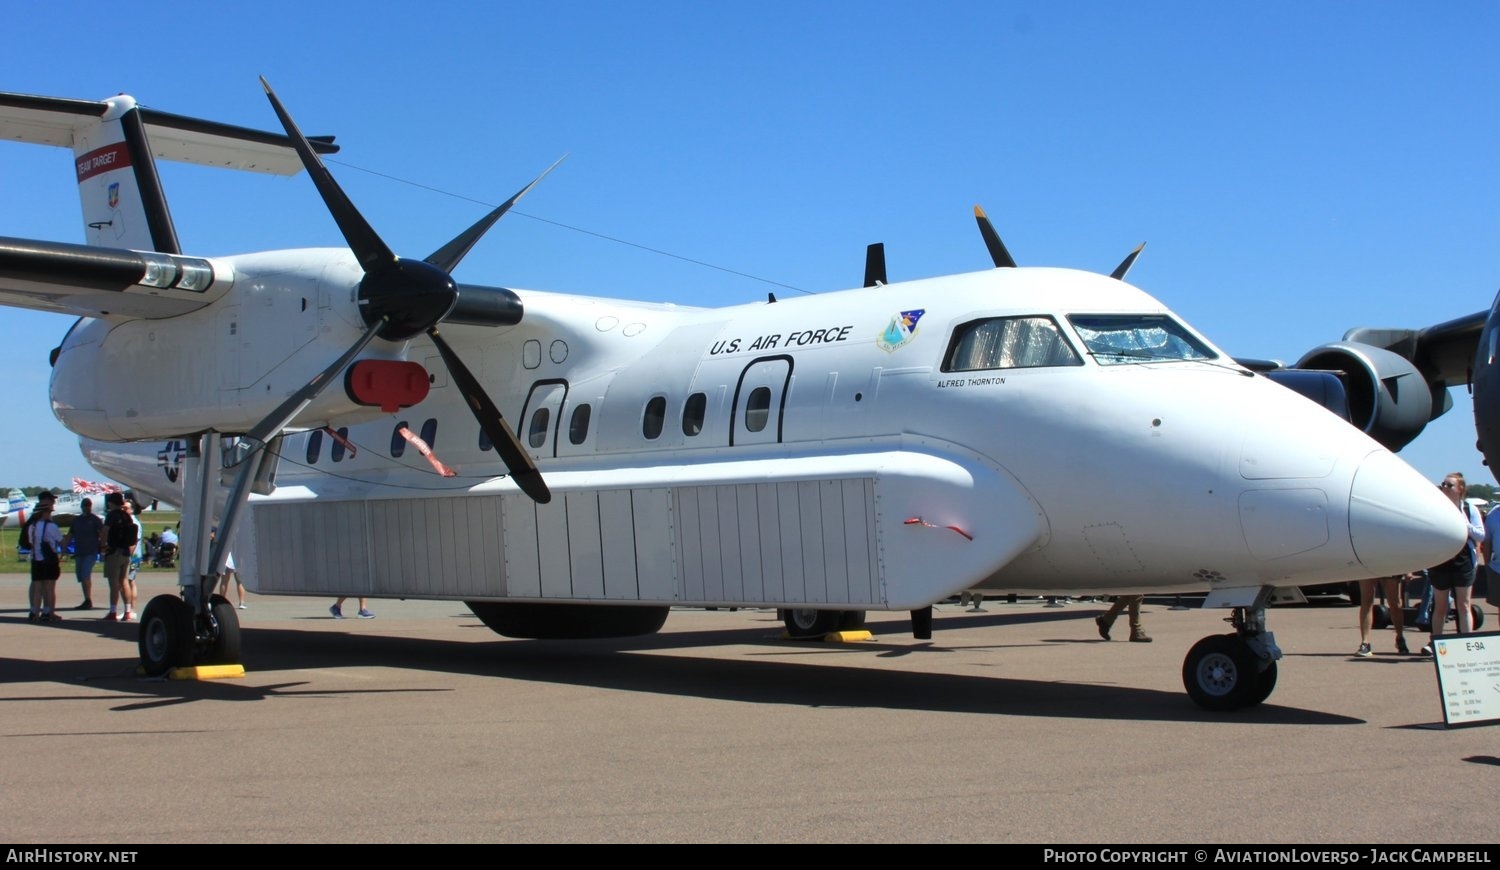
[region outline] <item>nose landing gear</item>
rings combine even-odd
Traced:
[[[1277,678],[1277,660],[1282,656],[1273,635],[1265,630],[1265,608],[1272,591],[1271,587],[1263,587],[1253,603],[1247,606],[1236,606],[1228,620],[1236,629],[1232,633],[1205,637],[1192,647],[1185,658],[1182,671],[1184,685],[1191,699],[1204,709],[1220,712],[1261,704],[1274,689]]]

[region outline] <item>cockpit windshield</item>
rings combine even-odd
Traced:
[[[1102,365],[1181,360],[1208,360],[1218,358],[1216,354],[1169,316],[1157,314],[1098,314],[1094,315],[1069,315],[1068,319],[1092,356]]]

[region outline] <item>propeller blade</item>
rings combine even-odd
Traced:
[[[261,83],[296,150],[365,273],[359,288],[359,302],[369,329],[353,347],[242,437],[231,464],[242,462],[288,425],[378,333],[391,340],[402,341],[424,330],[430,335],[465,401],[521,489],[538,503],[548,503],[552,496],[536,467],[482,386],[438,332],[437,324],[455,308],[459,294],[450,272],[491,225],[562,160],[555,164],[507,201],[424,261],[402,260],[389,249],[340,188],[279,101],[264,76]]]
[[[274,109],[314,183],[353,252],[367,273],[396,262],[396,256],[361,215],[336,182],[282,105],[265,78],[261,77],[261,82]]]
[[[1011,256],[993,226],[980,206],[975,205],[974,212],[980,231],[995,267],[1006,268],[1013,268],[1018,266]]]
[[[261,82],[274,109],[325,203],[365,273],[359,287],[358,300],[366,324],[385,323],[381,337],[394,341],[405,340],[440,322],[455,306],[458,296],[456,285],[447,271],[422,261],[401,259],[387,246],[344,193],[289,115],[263,76]]]
[[[434,327],[427,331],[443,359],[459,391],[519,487],[537,503],[545,504],[551,501],[551,494],[539,471],[513,431],[477,380]]]
[[[451,273],[476,242],[518,201],[561,163],[568,155],[564,155],[547,168],[530,183],[465,231],[428,257],[424,261]]]
[[[226,460],[226,466],[234,467],[251,456],[277,435],[329,385],[377,335],[386,322],[382,319],[369,327],[354,344],[332,364],[314,377],[305,385],[282,403],[246,434],[241,437]]]
[[[1145,246],[1145,242],[1142,242],[1121,262],[1111,274],[1110,277],[1119,280],[1124,280],[1126,275]]]
[[[867,245],[867,251],[865,268],[864,287],[878,286],[887,283],[887,276],[883,242]]]

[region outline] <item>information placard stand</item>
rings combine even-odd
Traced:
[[[1449,727],[1490,724],[1500,721],[1500,631],[1458,635],[1443,635],[1433,639],[1433,656],[1445,725]]]

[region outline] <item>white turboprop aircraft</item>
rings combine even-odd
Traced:
[[[18,526],[24,524],[33,502],[19,489],[14,488],[9,491],[4,512],[0,514],[0,528]]]
[[[26,496],[21,490],[12,488],[9,492],[4,510],[0,515],[0,527],[14,527],[25,524],[37,500]],[[82,513],[81,503],[83,496],[72,493],[64,493],[55,496],[53,511],[53,518],[66,524]],[[102,496],[94,498],[95,503],[102,506]]]
[[[54,354],[52,405],[103,474],[183,505],[182,596],[155,597],[141,616],[140,655],[147,671],[238,658],[236,611],[211,593],[231,539],[244,581],[260,594],[461,599],[497,633],[521,637],[603,637],[656,632],[673,605],[777,607],[798,638],[860,624],[866,610],[911,610],[917,636],[930,635],[932,603],[979,584],[1042,594],[1206,591],[1208,605],[1232,608],[1233,633],[1205,638],[1188,653],[1182,673],[1191,698],[1212,710],[1259,704],[1273,689],[1280,652],[1264,621],[1273,588],[1393,574],[1443,561],[1465,542],[1464,523],[1440,492],[1385,448],[1315,403],[1235,363],[1152,297],[1122,281],[1133,255],[1111,276],[1054,268],[1015,268],[982,213],[980,225],[999,269],[887,284],[878,257],[868,259],[866,287],[791,300],[706,309],[457,284],[449,275],[476,240],[528,187],[422,262],[397,257],[349,201],[316,155],[332,143],[304,138],[266,85],[287,137],[154,112],[123,96],[95,102],[0,94],[0,136],[74,149],[88,245],[0,238],[0,303],[80,315]],[[288,174],[308,170],[350,247],[197,258],[179,253],[152,156]],[[225,533],[209,547],[214,516]]]

